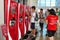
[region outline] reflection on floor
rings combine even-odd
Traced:
[[[36,40],[49,40],[48,37],[47,35],[46,37],[46,25],[44,25],[43,33],[39,32],[38,32]],[[57,27],[57,29],[56,33],[54,37],[55,37],[55,40],[60,40],[60,27]],[[40,35],[40,36],[39,37],[39,35]]]
[[[42,36],[38,37],[37,36],[36,40],[49,40],[47,36],[44,37]],[[59,37],[55,36],[55,40],[60,40],[60,34]]]

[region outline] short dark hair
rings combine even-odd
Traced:
[[[58,8],[55,9],[58,10]]]
[[[50,9],[48,9],[48,12],[50,12]]]
[[[34,6],[30,7],[35,10],[37,8]]]
[[[52,15],[56,15],[56,14],[54,9],[50,9],[50,14]]]
[[[39,10],[44,10],[42,8]]]

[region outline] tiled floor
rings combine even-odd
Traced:
[[[46,34],[46,25],[44,24],[43,34],[42,34],[39,32],[37,36],[36,40],[49,40],[47,36],[45,36]],[[57,30],[55,36],[54,35],[55,40],[60,40],[60,27],[57,27]],[[60,21],[60,17],[59,15],[59,19]],[[38,27],[37,30],[39,29]],[[44,36],[41,36],[42,35]]]
[[[37,36],[36,40],[48,40],[48,37],[44,35],[46,35],[43,30],[43,34],[42,35],[40,32],[40,36],[41,37]],[[58,28],[54,37],[55,37],[55,40],[60,40],[60,27],[58,27]]]
[[[45,38],[41,36],[42,37],[37,37],[36,40],[49,40],[47,36]],[[55,36],[55,40],[60,40],[60,35],[59,37]]]

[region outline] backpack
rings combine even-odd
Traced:
[[[36,13],[35,21],[38,21],[38,14]]]

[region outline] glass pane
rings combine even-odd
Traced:
[[[46,0],[46,2],[50,2],[50,0]]]
[[[38,0],[38,6],[55,6],[56,4],[56,0]]]
[[[50,6],[50,2],[48,3],[47,1],[46,6]]]
[[[60,0],[56,0],[56,7],[60,7]]]
[[[56,4],[55,5],[56,1],[57,0],[51,0],[51,6],[55,6]]]
[[[51,6],[55,6],[55,3],[51,3]]]
[[[50,0],[46,0],[46,6],[50,6]]]
[[[56,2],[56,0],[51,0],[51,2]]]
[[[38,0],[37,6],[39,7],[40,4],[40,0]]]
[[[45,3],[45,0],[41,0],[41,3]]]
[[[41,3],[41,6],[45,6],[45,3]]]
[[[45,0],[41,0],[41,6],[45,6]]]

